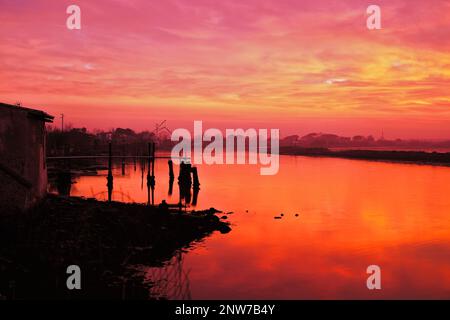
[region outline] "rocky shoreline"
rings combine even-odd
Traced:
[[[66,198],[50,195],[37,206],[26,212],[5,212],[0,215],[0,298],[7,299],[139,299],[165,298],[149,296],[149,283],[145,284],[142,278],[134,273],[129,266],[138,265],[156,267],[171,259],[178,251],[188,249],[194,243],[203,239],[216,231],[223,233],[231,231],[229,224],[215,215],[219,212],[214,209],[184,213],[172,212],[151,206],[113,202],[102,202],[94,199]],[[82,290],[68,291],[66,285],[67,274],[65,269],[70,265],[79,265],[83,273]]]

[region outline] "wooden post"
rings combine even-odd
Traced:
[[[147,185],[148,201],[148,205],[150,205],[151,204],[150,197],[151,179],[151,175],[150,173],[151,167],[151,163],[152,147],[151,143],[148,143],[148,163],[147,180]]]
[[[185,164],[183,161],[180,163],[179,170],[178,182],[179,188],[179,213],[183,212],[182,211],[182,202],[184,198],[184,177],[183,179],[184,173]]]
[[[198,176],[198,172],[197,167],[192,167],[191,172],[192,170],[193,182],[193,186],[194,190],[197,189],[199,189],[200,185]]]
[[[168,161],[169,171],[169,189],[168,194],[171,195],[172,195],[173,191],[174,175],[173,165],[173,161],[171,160]]]
[[[154,142],[152,145],[152,170],[153,184],[154,186],[155,180],[155,174],[154,170],[155,160],[155,153],[156,145]]]
[[[155,181],[155,153],[156,145],[153,141],[152,146],[152,163],[151,161],[152,167],[151,184],[151,191],[152,201],[152,205],[154,205],[154,199]]]
[[[198,189],[194,188],[193,191],[193,196],[192,203],[191,201],[192,206],[196,206],[197,205],[199,190],[201,189],[197,188]]]
[[[122,176],[126,175],[125,174],[125,161],[126,149],[126,145],[123,145],[122,148]]]
[[[174,179],[173,161],[171,160],[168,161],[169,171],[169,179],[172,180]]]
[[[191,174],[192,166],[189,162],[187,165],[186,163],[185,177],[186,181],[185,192],[185,205],[190,204],[191,202],[191,195],[192,179]]]
[[[112,145],[110,141],[109,143],[109,148],[108,167],[107,185],[108,189],[108,201],[111,202],[112,198],[113,183],[112,166]]]

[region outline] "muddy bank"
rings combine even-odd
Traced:
[[[390,151],[368,150],[341,150],[335,151],[325,148],[313,148],[291,147],[280,147],[280,154],[285,155],[316,156],[314,157],[331,157],[351,159],[362,160],[381,161],[398,162],[446,166],[450,166],[450,153],[425,152],[417,151]]]
[[[228,224],[222,221],[214,214],[214,210],[203,211],[187,214],[177,213],[137,204],[110,203],[97,201],[92,199],[49,197],[36,207],[24,213],[11,211],[0,214],[0,299],[64,299],[69,298],[92,299],[134,299],[165,298],[149,296],[149,283],[144,284],[143,279],[132,270],[135,265],[152,266],[160,266],[181,250],[188,249],[195,241],[200,241],[215,231],[226,233],[231,230]],[[82,290],[68,291],[66,285],[66,270],[69,265],[79,265],[82,271]]]

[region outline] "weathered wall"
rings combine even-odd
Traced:
[[[23,209],[32,204],[29,198],[30,194],[29,189],[13,179],[8,175],[1,171],[0,172],[0,207],[2,211],[16,208]]]
[[[0,206],[15,206],[23,209],[30,206],[46,194],[47,186],[47,170],[45,166],[45,123],[39,119],[30,117],[27,111],[18,109],[0,108],[0,163],[24,179],[31,183],[31,187],[27,187],[22,183],[10,175],[3,172],[0,176]]]

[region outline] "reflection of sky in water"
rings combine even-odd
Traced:
[[[184,268],[189,271],[190,287],[193,298],[373,298],[450,298],[450,199],[449,195],[450,168],[334,159],[281,156],[280,172],[275,176],[259,176],[259,166],[198,166],[201,186],[197,208],[214,207],[235,213],[228,217],[234,226],[232,232],[226,235],[216,234],[199,245],[184,257]],[[147,202],[145,173],[142,190],[140,165],[134,172],[132,165],[127,167],[126,176],[121,176],[120,165],[114,172],[115,200]],[[156,165],[156,204],[165,199],[170,203],[178,202],[178,188],[176,178],[172,197],[167,196],[169,178],[167,160],[157,160]],[[105,197],[106,176],[80,177],[72,189],[72,195]],[[381,265],[383,290],[377,292],[366,290],[366,267],[372,264]],[[284,212],[283,220],[274,220],[274,216]]]

